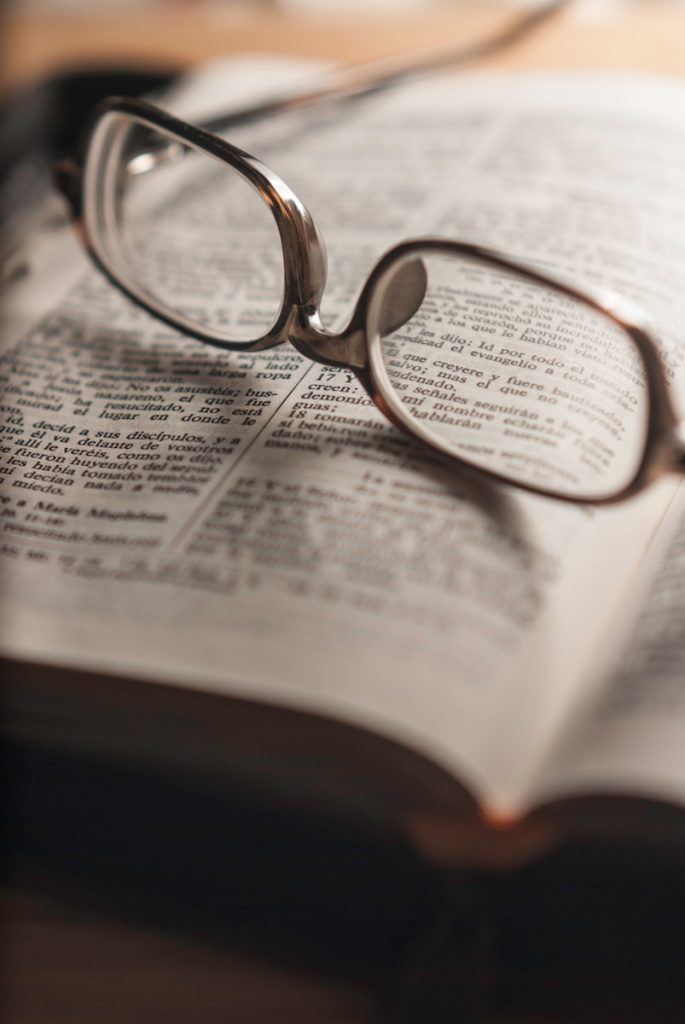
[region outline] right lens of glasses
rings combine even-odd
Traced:
[[[273,327],[283,304],[284,278],[282,248],[277,227],[269,207],[247,181],[230,166],[129,115],[113,112],[102,119],[91,144],[85,189],[88,226],[99,256],[113,275],[133,293],[160,312],[178,319],[187,328],[210,332],[219,339],[246,341],[260,338]]]
[[[639,353],[629,334],[609,317],[588,304],[528,278],[471,257],[421,253],[420,259],[427,282],[422,302],[414,304],[414,313],[398,327],[393,305],[393,280],[387,280],[371,303],[368,326],[372,369],[389,406],[407,427],[440,450],[515,482],[561,496],[591,500],[616,496],[632,482],[640,466],[646,445],[649,405],[646,373]],[[408,272],[398,264],[396,278]]]

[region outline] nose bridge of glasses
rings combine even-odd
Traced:
[[[338,333],[331,333],[322,327],[317,314],[299,322],[300,330],[290,335],[291,342],[308,357],[323,363],[360,369],[366,366],[368,359],[368,344],[366,324],[370,300],[379,282],[378,274],[374,271],[365,283],[347,327]],[[389,276],[385,276],[381,283],[382,299],[379,326],[381,336],[399,329],[413,317],[422,305],[426,292],[428,281],[424,262],[416,257],[396,264]]]
[[[378,287],[381,301],[378,324],[379,335],[385,336],[399,329],[414,317],[424,301],[428,284],[428,278],[424,262],[418,256],[395,261],[389,273],[378,273],[385,263],[382,259],[363,287],[348,328],[341,335],[347,341],[351,354],[359,359],[355,365],[365,367],[368,357],[368,339],[366,326],[370,302]]]

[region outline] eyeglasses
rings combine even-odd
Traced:
[[[334,333],[323,325],[319,313],[327,273],[324,243],[306,207],[282,179],[261,162],[205,128],[192,125],[140,100],[107,100],[97,109],[82,155],[62,167],[60,186],[72,205],[84,242],[96,263],[119,289],[155,316],[199,340],[222,349],[254,352],[287,342],[313,361],[352,372],[380,411],[397,426],[454,466],[540,494],[573,502],[603,504],[626,498],[666,471],[685,471],[685,451],[656,343],[640,314],[609,292],[585,289],[482,246],[436,238],[409,239],[384,253],[365,282],[346,328]]]

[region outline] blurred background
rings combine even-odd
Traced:
[[[183,65],[212,56],[249,49],[341,60],[358,60],[424,45],[469,37],[495,27],[508,14],[541,5],[539,0],[5,0],[0,9],[2,22],[0,76],[0,91],[3,95],[44,75],[78,65],[116,60],[131,63],[168,63]],[[574,0],[568,17],[573,24],[594,24],[601,36],[616,17],[636,17],[647,23],[653,9],[685,7],[685,0]],[[650,39],[643,34],[643,45],[650,49]]]

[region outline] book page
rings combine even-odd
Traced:
[[[618,619],[610,645],[598,653],[596,669],[597,685],[571,720],[549,764],[545,766],[535,800],[541,801],[592,792],[617,793],[685,803],[685,689],[683,685],[685,660],[685,490],[681,487],[642,573],[640,583]]]
[[[69,229],[53,228],[32,247],[25,274],[16,275],[6,301],[3,355],[2,646],[12,656],[96,669],[270,701],[330,714],[380,732],[434,758],[504,814],[520,804],[532,771],[577,694],[586,663],[660,521],[674,485],[667,482],[640,499],[600,512],[474,483],[447,469],[384,420],[349,373],[310,364],[288,345],[254,354],[221,352],[192,340],[134,307],[90,266]],[[328,246],[330,274],[321,312],[327,325],[344,324],[366,274],[387,247],[407,237],[439,234],[494,245],[592,283],[616,287],[655,315],[674,377],[682,356],[675,333],[682,316],[684,254],[678,226],[685,218],[682,86],[650,79],[534,75],[529,77],[448,77],[328,111],[315,111],[234,131],[230,139],[274,167],[308,206]],[[199,257],[194,228],[203,206],[198,194],[183,256],[166,262],[169,293],[190,293],[201,312],[225,284]],[[192,99],[202,111],[257,78],[263,87],[288,78],[282,66],[259,61],[196,79]],[[224,314],[237,329],[260,323],[265,287],[261,260],[243,264]],[[487,378],[491,401],[509,401],[503,389],[520,370],[492,363]]]

